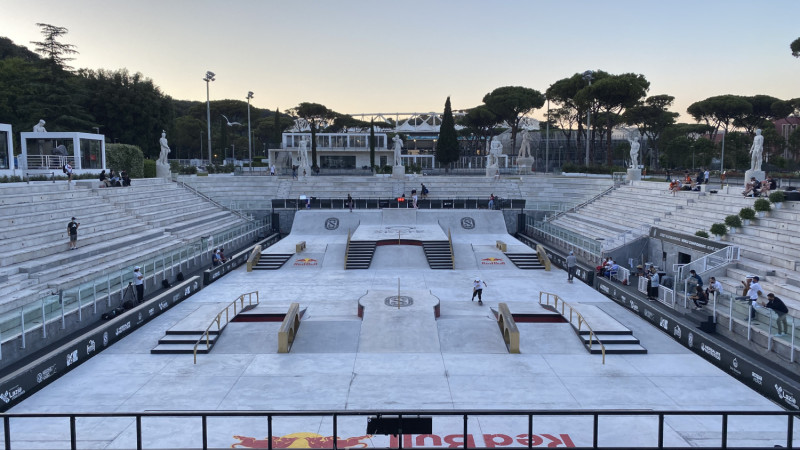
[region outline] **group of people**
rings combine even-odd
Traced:
[[[597,275],[609,278],[614,274],[616,274],[619,270],[619,266],[611,257],[607,257],[602,264],[596,267]]]
[[[747,275],[745,280],[742,281],[743,289],[743,295],[735,298],[738,300],[742,300],[750,302],[750,315],[751,319],[756,319],[756,309],[761,308],[766,308],[774,311],[777,315],[776,325],[778,333],[774,336],[779,337],[787,335],[789,330],[787,320],[788,308],[783,301],[772,293],[766,294],[766,303],[759,300],[763,294],[763,289],[760,284],[760,277],[755,275]]]
[[[110,173],[107,175],[105,170],[102,170],[99,176],[100,187],[116,187],[131,186],[131,180],[126,171],[123,170],[119,175],[112,169],[110,169]]]
[[[682,180],[677,178],[673,179],[670,179],[670,173],[667,169],[667,180],[669,183],[669,191],[674,194],[678,191],[683,190],[700,191],[700,185],[709,183],[710,173],[708,169],[700,169],[694,177],[687,169],[684,173],[684,176]]]
[[[756,197],[762,196],[767,197],[772,190],[777,189],[777,183],[771,176],[767,176],[765,180],[762,182],[753,177],[745,184],[745,189],[741,194],[745,196]]]
[[[224,248],[220,247],[220,248],[215,249],[212,257],[212,266],[217,266],[226,262],[228,260],[227,259],[224,254]]]

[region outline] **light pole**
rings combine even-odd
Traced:
[[[588,168],[590,159],[589,155],[590,151],[590,120],[591,104],[587,109],[587,119],[586,142],[585,160],[585,164]],[[588,70],[583,73],[583,79],[587,81],[590,88],[593,77],[593,71]]]
[[[550,121],[550,117],[549,98],[547,98],[547,120],[546,133],[547,133],[546,140],[546,158],[544,172],[547,173],[549,169],[548,170],[549,164],[549,135]]]
[[[249,91],[247,95],[248,109],[248,153],[250,162],[249,165],[252,172],[252,146],[251,139],[252,135],[251,133],[250,110],[250,99],[252,99],[254,95],[253,91]]]
[[[723,132],[721,148],[720,172],[720,178],[723,179],[722,175],[724,172],[724,158],[725,138],[725,134],[726,128],[723,128],[722,132]],[[747,180],[744,181],[747,182]]]
[[[210,82],[215,80],[215,75],[212,71],[207,71],[206,75],[203,79],[207,84],[207,135],[209,158],[209,164],[212,164],[213,161],[212,158],[211,129],[210,124],[210,109],[209,86]]]

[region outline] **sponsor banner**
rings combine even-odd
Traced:
[[[402,444],[397,436],[367,435],[344,437],[324,436],[316,433],[306,432],[298,432],[281,436],[272,436],[271,441],[264,437],[254,437],[239,435],[235,435],[230,447],[245,448],[308,448],[313,449],[318,448],[329,449],[334,447],[334,440],[338,448],[464,448],[464,433],[444,434],[402,435]],[[483,434],[466,434],[468,448],[523,447],[576,447],[569,434],[493,434],[485,433]]]
[[[659,239],[663,241],[708,254],[712,253],[727,247],[727,244],[713,241],[700,237],[676,232],[655,227],[651,227],[650,232],[650,238]]]
[[[637,314],[667,334],[680,343],[755,391],[790,411],[800,411],[800,383],[790,382],[772,372],[765,370],[762,364],[746,355],[724,346],[696,327],[678,322],[676,318],[655,308],[653,303],[630,294],[612,282],[599,277],[597,289],[621,305]]]
[[[147,301],[139,306],[105,322],[100,326],[65,344],[34,362],[12,373],[0,380],[0,412],[4,412],[13,406],[82,363],[158,315],[202,289],[199,276],[195,276],[169,289],[160,295]]]

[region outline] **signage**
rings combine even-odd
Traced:
[[[650,237],[691,249],[708,254],[712,253],[730,246],[727,244],[713,241],[696,236],[684,234],[651,226],[650,233]]]

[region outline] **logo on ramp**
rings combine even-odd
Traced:
[[[336,444],[336,448],[364,448],[368,446],[368,442],[362,442],[371,439],[373,435],[368,435],[344,438],[329,436],[324,436],[314,433],[294,433],[283,436],[272,436],[271,447],[280,449],[289,448],[317,448],[330,449],[334,447],[334,440]],[[270,442],[266,439],[256,439],[252,437],[234,435],[233,437],[241,442],[232,445],[232,447],[259,448],[270,448]]]
[[[318,263],[316,259],[308,258],[299,258],[294,262],[294,266],[317,266]]]
[[[325,222],[325,228],[328,230],[336,230],[339,226],[339,219],[334,217],[330,218],[327,218]]]
[[[471,217],[463,217],[460,222],[463,229],[471,230],[475,228],[475,220]]]
[[[481,264],[486,265],[505,265],[505,263],[502,258],[490,257],[489,258],[485,258],[481,259]]]

